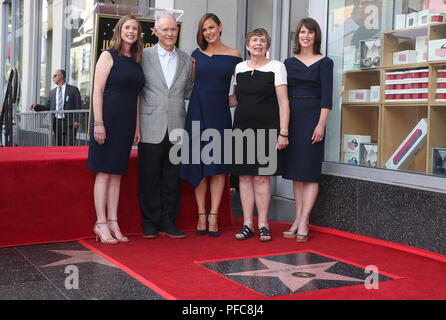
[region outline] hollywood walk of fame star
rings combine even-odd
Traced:
[[[257,258],[268,268],[266,269],[224,274],[227,276],[243,276],[266,277],[276,277],[280,279],[284,285],[288,287],[293,292],[295,292],[313,280],[334,280],[341,281],[364,282],[364,280],[340,275],[328,272],[325,271],[334,265],[339,261],[314,264],[302,265],[293,265],[260,258]]]
[[[50,250],[50,251],[69,256],[70,257],[40,267],[44,268],[56,266],[73,265],[81,263],[92,262],[104,265],[115,268],[118,268],[108,261],[93,252],[84,250]]]

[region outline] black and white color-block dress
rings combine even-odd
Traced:
[[[282,175],[282,169],[281,152],[275,148],[280,128],[279,106],[275,88],[280,85],[287,84],[287,73],[284,64],[279,61],[272,60],[260,68],[254,69],[248,66],[247,61],[241,62],[236,66],[235,77],[236,94],[238,105],[234,113],[233,136],[236,137],[236,129],[240,129],[244,133],[243,146],[233,138],[233,148],[231,174],[236,175]],[[243,152],[243,161],[240,161],[240,152]],[[252,133],[254,133],[254,141],[252,138]],[[274,139],[270,144],[270,138]]]

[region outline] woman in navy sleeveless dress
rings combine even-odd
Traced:
[[[138,119],[138,95],[144,84],[144,75],[139,62],[142,56],[143,44],[141,36],[142,28],[134,16],[125,16],[118,21],[109,49],[102,53],[97,63],[95,75],[93,100],[94,122],[91,132],[87,168],[96,172],[94,191],[94,198],[97,220],[94,229],[96,236],[104,243],[115,244],[119,241],[125,242],[129,240],[121,234],[117,221],[117,214],[121,177],[126,174],[132,145],[138,143],[140,137]]]
[[[188,109],[185,128],[189,136],[189,163],[180,165],[180,177],[188,182],[194,187],[198,210],[199,220],[196,233],[200,235],[206,234],[206,222],[209,218],[209,236],[218,236],[217,216],[226,180],[226,175],[230,170],[230,166],[224,163],[224,129],[232,129],[232,123],[229,105],[229,94],[232,76],[236,65],[242,61],[240,52],[223,45],[220,36],[222,28],[221,22],[215,14],[208,13],[201,18],[197,35],[197,40],[199,47],[191,55],[195,62],[195,82]],[[218,132],[221,139],[219,152],[206,152],[206,145],[211,148],[212,138],[207,142],[201,142],[201,133],[207,129],[215,129],[214,133]],[[211,207],[208,215],[205,206],[208,180],[210,176]],[[204,154],[208,155],[209,159],[202,159],[201,150],[205,150]]]
[[[292,180],[296,206],[296,218],[291,228],[283,233],[286,238],[296,238],[298,242],[304,242],[308,240],[309,222],[309,217],[318,193],[322,162],[324,157],[325,126],[328,114],[332,107],[333,67],[333,62],[329,57],[324,57],[320,54],[321,32],[317,22],[310,18],[302,19],[296,30],[295,44],[297,49],[293,52],[297,55],[284,61],[288,76],[288,88],[290,105],[289,144],[284,153],[284,167],[283,178]]]
[[[89,157],[87,166],[91,171],[101,172],[119,175],[126,175],[130,153],[135,136],[137,112],[137,98],[144,82],[144,77],[140,65],[131,58],[124,55],[119,56],[115,50],[108,50],[113,59],[113,67],[111,70],[105,86],[103,98],[103,120],[106,127],[106,138],[104,144],[100,145],[94,139],[92,129],[90,138]]]

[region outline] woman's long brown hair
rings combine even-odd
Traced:
[[[132,20],[137,21],[138,27],[138,31],[137,40],[132,46],[130,51],[133,59],[139,63],[141,60],[144,47],[144,42],[141,35],[142,33],[142,28],[136,17],[132,15],[126,15],[119,20],[115,27],[113,36],[108,49],[111,49],[115,51],[121,56],[122,44],[121,31],[122,27],[127,21]]]
[[[204,22],[210,18],[211,19],[219,26],[221,25],[221,21],[220,20],[215,14],[211,13],[207,13],[203,15],[198,24],[197,39],[197,43],[201,50],[203,50],[203,51],[207,49],[208,43],[204,38],[203,33],[203,26]]]
[[[301,50],[301,46],[299,42],[299,34],[301,30],[302,27],[304,26],[311,31],[315,32],[315,36],[313,48],[313,53],[316,54],[321,54],[320,49],[321,51],[321,43],[322,35],[321,30],[318,23],[313,19],[311,18],[303,18],[299,23],[296,29],[294,40],[295,46],[295,48],[293,52],[295,54],[299,54]]]

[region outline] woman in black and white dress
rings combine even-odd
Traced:
[[[236,141],[233,141],[233,162],[231,168],[231,173],[239,176],[240,195],[244,214],[244,223],[242,228],[236,235],[236,240],[246,240],[254,235],[253,216],[255,204],[258,212],[259,240],[263,242],[272,240],[267,218],[271,195],[270,176],[280,175],[282,170],[280,150],[284,149],[288,144],[289,104],[287,86],[287,75],[285,65],[278,61],[267,59],[266,54],[272,40],[264,29],[260,28],[249,32],[245,40],[246,47],[252,59],[239,63],[236,67],[236,78],[235,85],[236,101],[231,101],[231,106],[238,105],[234,115],[233,133]],[[242,143],[236,143],[238,134],[245,136]],[[243,157],[239,157],[243,151]]]

